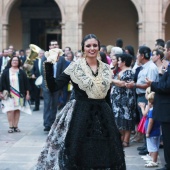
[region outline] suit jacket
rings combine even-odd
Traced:
[[[0,57],[0,71],[1,73],[1,69],[3,62],[3,57]],[[8,58],[8,62],[7,65],[4,70],[7,68],[10,68],[8,67],[10,58]]]
[[[22,63],[22,66],[26,60],[26,56],[21,56],[20,59]]]
[[[20,93],[24,96],[26,95],[26,91],[28,91],[30,89],[29,82],[27,78],[27,77],[26,73],[23,70],[19,69],[18,79],[19,81],[19,85]],[[8,69],[4,70],[4,71],[1,77],[0,90],[1,93],[3,90],[7,90],[10,94],[10,84],[9,73],[9,69]]]
[[[60,56],[59,61],[57,63],[57,71],[56,78],[58,78],[61,74],[67,67],[69,64],[68,65],[68,61],[65,60],[64,56]]]
[[[34,74],[37,79],[40,75],[41,75],[39,67],[39,59],[36,59],[34,62],[32,70],[32,74]],[[42,59],[41,61],[41,66],[42,64]],[[42,69],[41,68],[41,70],[42,70]]]
[[[162,77],[161,76],[159,82],[152,82],[151,87],[151,91],[154,91],[155,93],[153,109],[153,118],[161,122],[170,122],[170,66],[168,66],[167,70]]]

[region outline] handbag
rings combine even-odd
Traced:
[[[3,96],[3,100],[7,100],[9,92],[7,90],[3,90],[2,94]]]
[[[145,128],[146,116],[143,116],[139,123],[137,127],[137,131],[141,133],[145,134]]]

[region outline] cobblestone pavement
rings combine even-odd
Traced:
[[[33,170],[33,168],[37,160],[39,154],[44,144],[47,135],[48,134],[43,131],[43,125],[42,121],[43,117],[43,105],[42,107],[43,101],[41,101],[41,104],[40,111],[33,112],[33,114],[29,115],[22,113],[20,118],[19,127],[22,131],[20,133],[16,133],[10,134],[7,132],[8,128],[8,124],[6,114],[2,114],[0,110],[0,170]],[[142,170],[149,169],[144,167],[144,163],[145,163],[140,157],[136,149],[138,146],[142,146],[142,143],[132,143],[129,147],[125,148],[125,153],[127,168],[127,170]],[[164,150],[160,149],[159,166],[159,168],[161,168],[163,163],[163,151]],[[157,168],[152,168],[152,170],[154,170]]]

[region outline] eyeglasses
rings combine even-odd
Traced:
[[[51,46],[58,45],[57,43],[55,44],[51,44]]]

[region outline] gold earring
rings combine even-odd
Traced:
[[[83,57],[86,58],[86,54],[84,53],[83,52]]]

